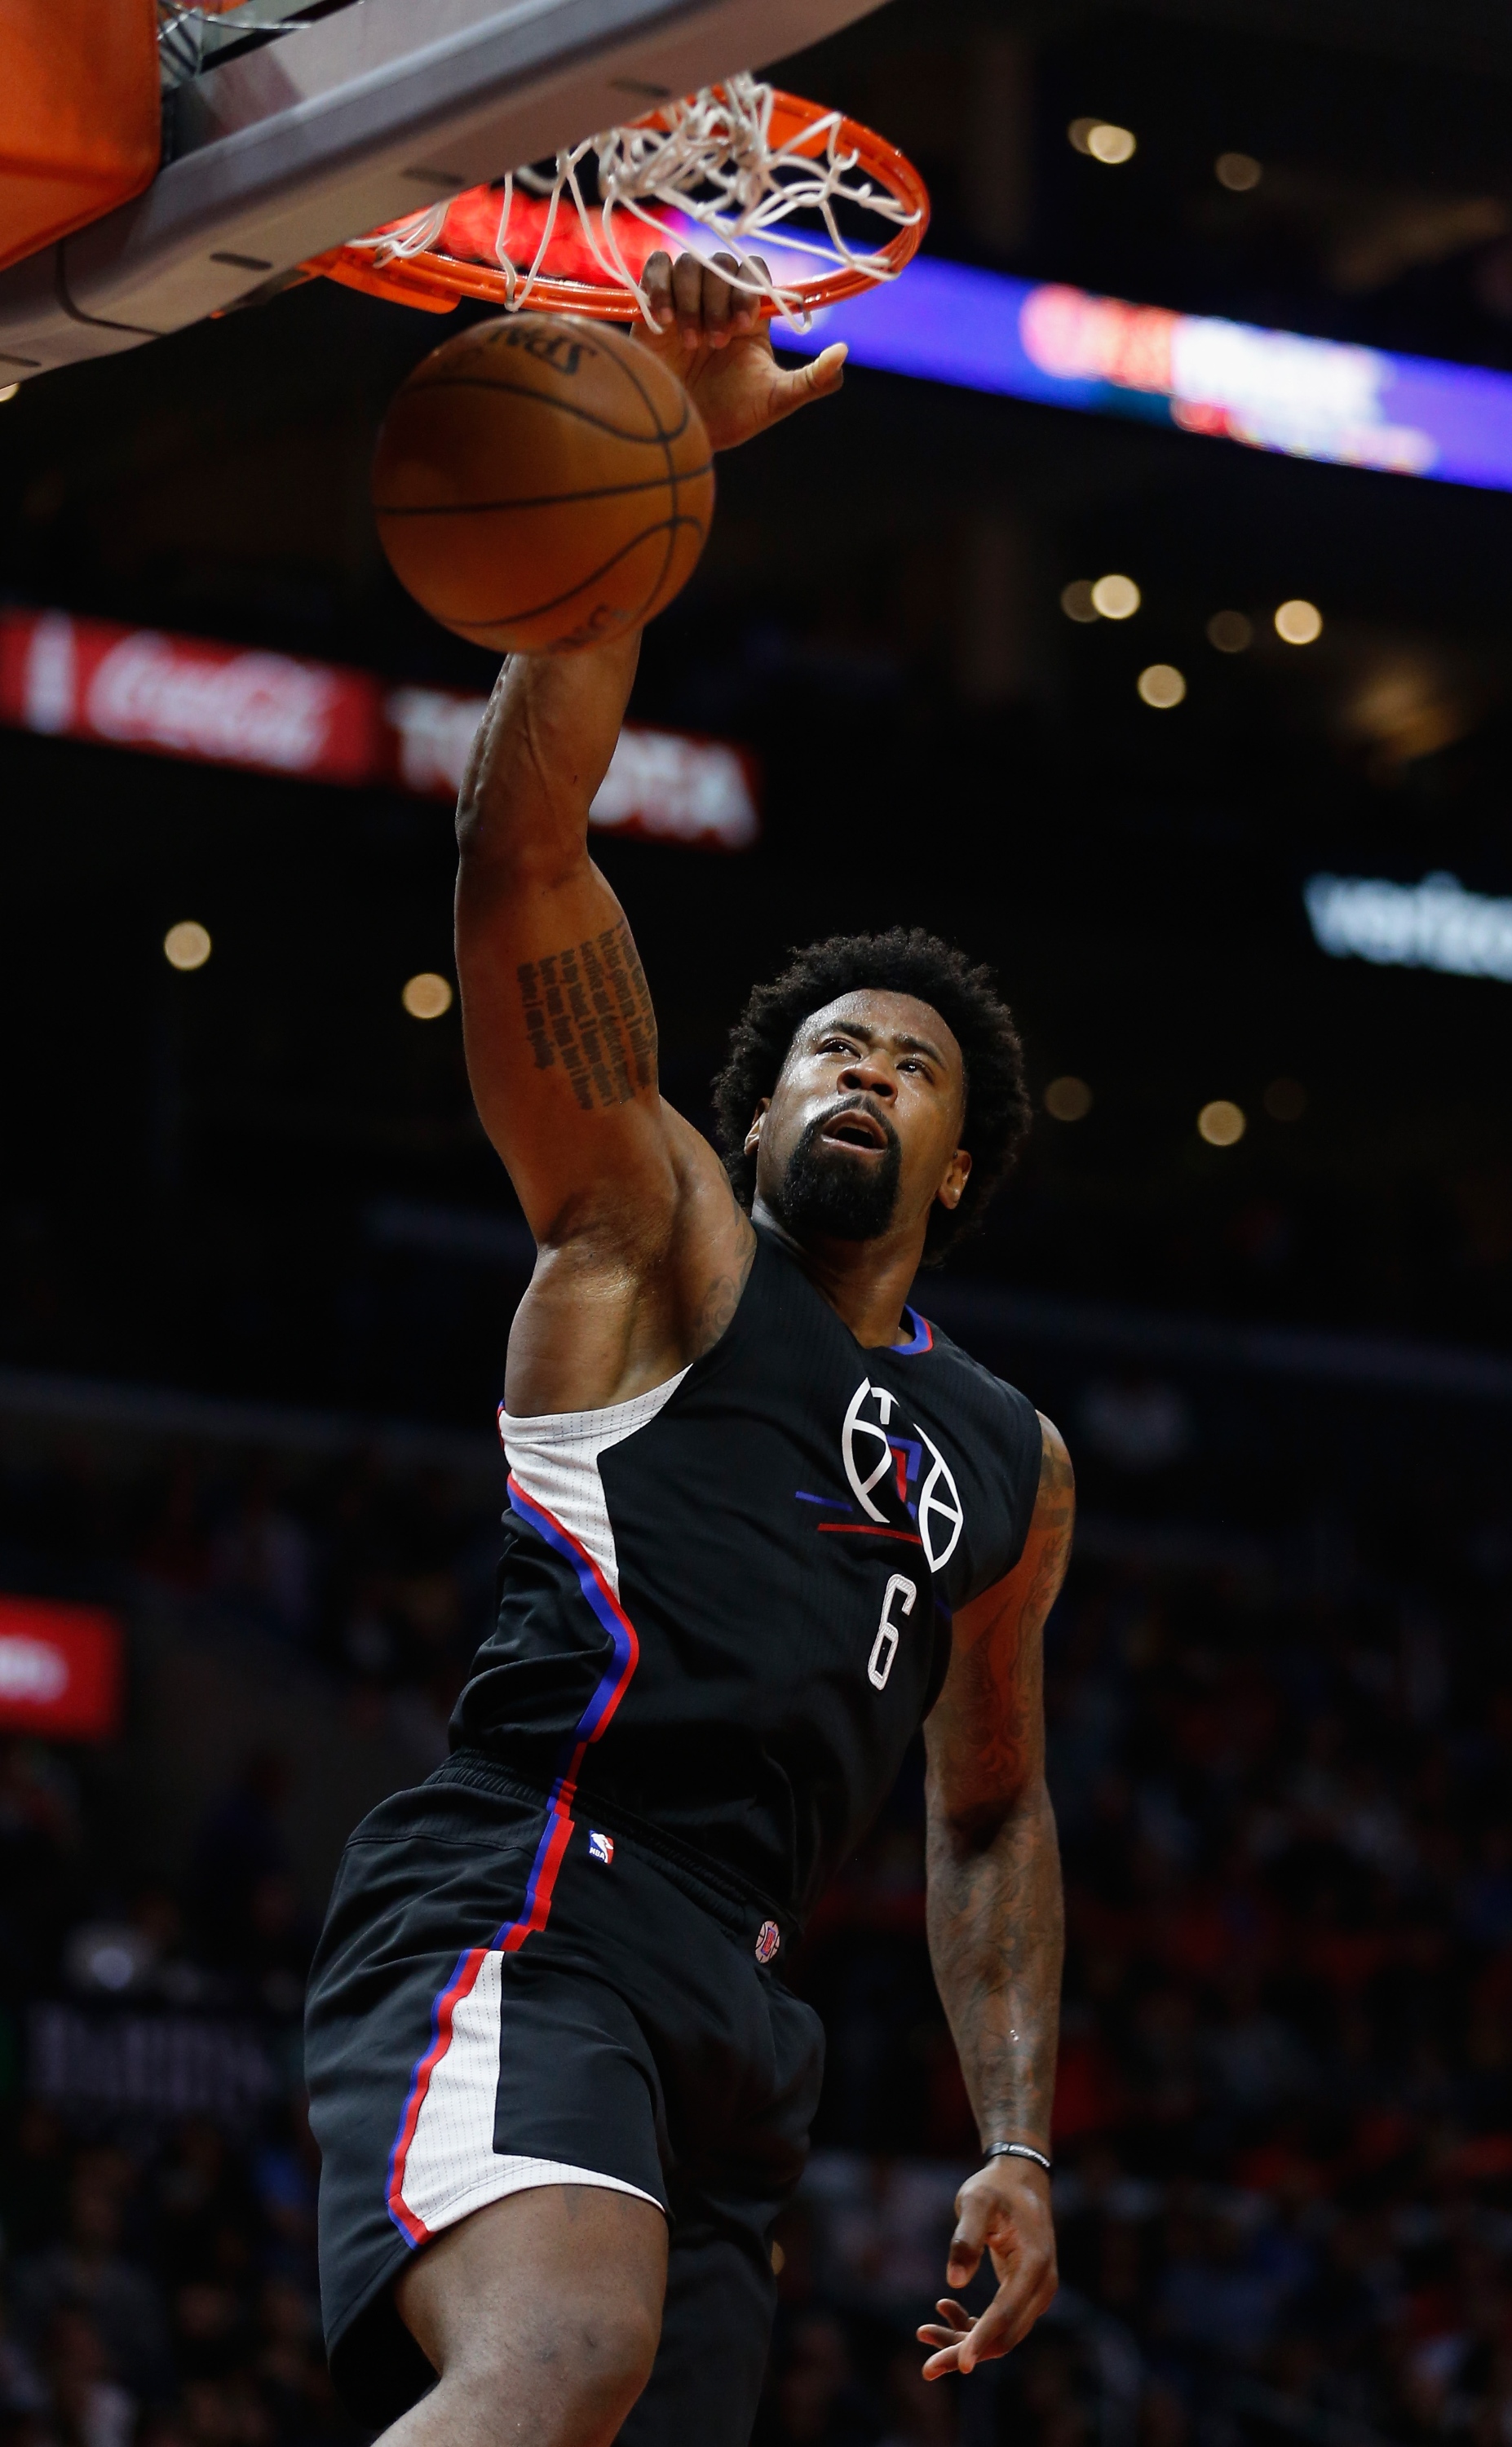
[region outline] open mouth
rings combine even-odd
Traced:
[[[884,1152],[889,1145],[888,1135],[880,1122],[863,1110],[849,1110],[835,1115],[823,1128],[822,1135],[826,1143],[850,1147],[868,1152]]]

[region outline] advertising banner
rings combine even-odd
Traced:
[[[106,1610],[22,1596],[0,1595],[0,1730],[91,1742],[109,1740],[121,1731],[123,1690],[123,1639],[121,1622]]]
[[[0,610],[0,722],[29,731],[344,787],[384,787],[454,801],[485,699],[475,693],[386,683],[373,673],[300,657],[80,617],[61,611]],[[735,852],[752,846],[761,832],[756,768],[747,751],[725,742],[627,724],[590,817],[595,827],[645,839]]]
[[[816,313],[807,327],[776,326],[781,348],[808,354],[843,339],[856,364],[1074,409],[1129,416],[1297,458],[1497,489],[1512,489],[1512,374],[1135,303],[925,256],[894,285]]]

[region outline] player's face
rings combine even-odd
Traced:
[[[758,1148],[757,1196],[797,1239],[877,1240],[894,1230],[917,1231],[936,1198],[954,1207],[965,1185],[971,1158],[958,1145],[964,1108],[964,1066],[957,1041],[933,1007],[910,996],[869,989],[847,994],[810,1017],[796,1034],[775,1092],[755,1123],[747,1145]]]

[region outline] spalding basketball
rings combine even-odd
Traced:
[[[570,653],[603,641],[651,618],[687,583],[708,536],[715,495],[711,453],[700,414],[674,375],[645,349],[613,326],[522,313],[473,326],[425,357],[396,395],[380,434],[373,469],[373,500],[381,541],[399,580],[436,620],[463,636],[501,652]]]

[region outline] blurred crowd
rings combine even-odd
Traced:
[[[179,1881],[135,1881],[92,1822],[90,1781],[63,1751],[14,1738],[0,1749],[0,2426],[9,2447],[280,2447],[356,2438],[333,2397],[321,2353],[314,2243],[317,2169],[298,2077],[298,2023],[312,1933],[277,1825],[278,1762],[257,1755],[209,1812]]]
[[[1512,2447],[1512,1542],[1446,1516],[1394,1540],[1389,1524],[1279,1548],[1090,1531],[1048,1642],[1050,1769],[1065,1854],[1069,1947],[1054,2147],[1062,2295],[1021,2352],[964,2382],[924,2387],[912,2331],[940,2291],[955,2187],[974,2161],[975,2133],[930,1977],[923,1919],[921,1758],[913,1756],[880,1822],[816,1914],[792,1976],[825,2016],[830,2065],[808,2181],[774,2239],[781,2311],[758,2447]],[[0,2419],[5,2447],[274,2447],[353,2437],[324,2376],[313,2259],[314,2166],[298,2090],[297,2007],[317,1909],[288,1849],[283,1764],[256,1754],[207,1809],[185,1859],[130,1889],[98,1840],[99,1761],[19,1742],[0,1755]],[[184,1462],[119,1487],[77,1470],[5,1480],[0,1552],[10,1573],[68,1551],[119,1597],[174,1588],[275,1656],[291,1642],[352,1699],[445,1709],[486,1611],[496,1531],[482,1494],[433,1476],[402,1483],[358,1465],[286,1485],[266,1462],[198,1480]],[[56,2066],[110,2016],[153,2014],[250,2034],[267,2077],[203,2096],[72,2097]],[[153,1980],[101,1974],[136,1930]]]
[[[1501,2447],[1512,2438],[1512,1677],[1506,1551],[1447,1517],[1433,1596],[1341,1549],[1302,1584],[1180,1557],[1079,1565],[1052,1625],[1048,1664],[1051,1773],[1065,1855],[1069,1947],[1053,2151],[1063,2290],[1053,2313],[1013,2359],[954,2391],[919,2391],[900,2343],[941,2278],[954,2189],[975,2140],[950,2047],[928,1991],[917,1790],[904,1792],[821,1912],[799,1974],[827,2017],[832,2062],[820,2151],[785,2248],[784,2337],[770,2438],[820,2441],[1033,2439],[1046,2447],[1166,2447],[1301,2438],[1327,2447],[1449,2438]]]
[[[285,1644],[359,1693],[426,1695],[443,1726],[491,1610],[504,1471],[501,1459],[496,1491],[478,1470],[465,1479],[444,1468],[396,1469],[365,1452],[291,1470],[266,1451],[198,1452],[183,1445],[147,1467],[118,1468],[82,1439],[62,1455],[12,1453],[0,1465],[0,1568],[9,1586],[98,1595],[120,1603],[164,1597],[219,1627],[240,1628]]]

